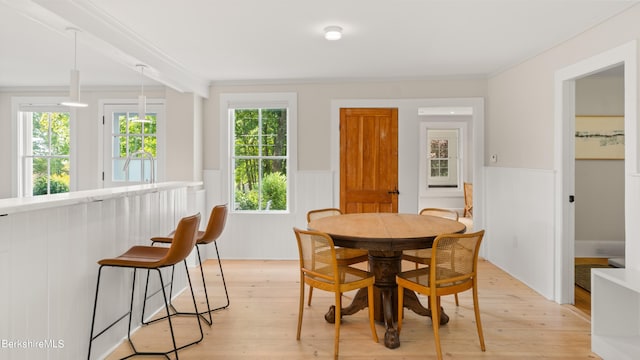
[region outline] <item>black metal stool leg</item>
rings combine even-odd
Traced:
[[[197,313],[197,304],[195,296],[195,293],[193,289],[191,279],[188,271],[188,267],[186,261],[184,261],[185,269],[187,274],[187,278],[189,283],[189,287],[191,292],[194,308],[194,309]],[[200,334],[200,339],[193,343],[197,343],[203,340],[204,335],[201,322],[199,316],[197,317],[199,326]]]
[[[136,356],[146,356],[148,355],[163,356],[170,360],[169,354],[175,353],[175,359],[178,360],[178,351],[187,347],[198,343],[202,341],[204,336],[200,316],[197,317],[199,327],[200,335],[199,339],[185,345],[178,347],[176,340],[172,321],[171,317],[176,314],[171,315],[170,304],[167,296],[166,291],[162,290],[165,310],[167,315],[149,322],[149,323],[157,321],[161,319],[167,319],[169,323],[169,327],[172,339],[173,349],[166,352],[143,352],[137,350],[131,338],[131,334],[133,307],[135,296],[135,289],[137,268],[133,268],[133,275],[131,292],[130,305],[128,312],[94,336],[96,314],[101,274],[103,266],[100,266],[98,274],[92,319],[90,338],[87,359],[90,360],[92,345],[93,340],[100,336],[121,320],[128,316],[128,322],[127,339],[131,348],[133,353],[121,359],[127,359]],[[186,261],[184,261],[185,267],[187,271],[187,277],[195,311],[197,311],[197,305],[193,288],[190,276],[188,272]],[[156,268],[160,281],[161,289],[166,289],[162,275],[161,269]]]
[[[172,339],[174,350],[176,356],[176,360],[178,360],[178,350],[175,338],[175,336],[171,319],[170,311],[168,302],[166,294],[164,290],[164,284],[162,276],[160,269],[155,269],[157,270],[161,285],[162,292],[167,316],[166,316],[169,323],[170,331]],[[164,354],[167,355],[168,358],[168,354]]]
[[[131,321],[132,308],[132,304],[130,307],[130,311],[126,313],[99,332],[98,334],[94,335],[95,323],[95,319],[97,307],[98,298],[100,281],[101,276],[101,272],[104,266],[105,265],[101,265],[99,269],[97,281],[96,286],[96,296],[94,302],[94,309],[92,317],[92,321],[89,346],[88,352],[87,359],[90,359],[91,350],[93,341],[100,336],[110,329],[116,324],[129,315],[129,325]],[[134,272],[134,279],[132,289],[132,301],[133,299],[133,292],[135,284],[135,270]],[[128,335],[129,343],[130,341],[129,331]]]
[[[202,263],[201,254],[199,250],[199,245],[196,245],[196,248],[200,270],[207,308],[207,311],[199,312],[196,307],[196,313],[179,312],[172,306],[176,314],[185,315],[199,315],[210,327],[212,324],[212,312],[226,308],[229,306],[230,302],[223,271],[217,246],[217,245],[214,241],[215,248],[224,288],[225,292],[226,300],[226,304],[222,306],[217,308],[211,309],[208,294],[207,286],[204,274]],[[203,315],[208,314],[208,319]],[[186,267],[186,261],[185,264]]]
[[[226,304],[217,308],[211,309],[206,282],[203,269],[201,256],[198,245],[195,246],[198,258],[202,282],[204,290],[206,305],[207,303],[207,310],[199,312],[196,305],[196,309],[195,312],[182,312],[177,310],[174,306],[171,299],[172,293],[175,270],[172,266],[171,280],[168,285],[163,285],[161,289],[166,288],[166,286],[170,286],[169,301],[169,305],[172,310],[174,315],[186,316],[191,315],[199,315],[210,327],[213,322],[211,313],[215,311],[227,308],[230,304],[229,296],[218,250],[217,245],[214,241],[217,257],[226,297]],[[146,300],[157,293],[159,290],[148,296],[148,283],[149,279],[147,276],[147,283],[145,288],[145,292],[142,317],[143,317],[142,323],[146,325],[164,319],[165,317],[156,318],[156,319],[144,322],[144,309],[146,304]],[[189,273],[186,262],[184,260],[187,276]],[[190,282],[190,288],[193,292],[193,289]],[[204,316],[208,314],[208,318]]]
[[[98,294],[101,274],[102,269],[102,265],[99,268],[97,280],[96,285],[96,290],[93,310],[91,327],[90,334],[90,339],[89,343],[87,359],[89,360],[90,358],[92,343],[95,338],[93,335],[94,331],[95,321],[96,311],[98,298]]]
[[[172,318],[175,314],[171,314],[169,300],[165,291],[163,290],[162,293],[165,307],[166,315],[159,319],[167,319],[172,340],[173,349],[166,352],[141,352],[136,350],[129,337],[129,341],[134,352],[134,353],[122,359],[129,358],[135,356],[159,355],[164,356],[169,359],[169,354],[175,353],[175,360],[179,359],[178,351],[187,347],[198,343],[203,340],[204,335],[199,316],[197,319],[199,327],[200,335],[199,339],[187,344],[178,347],[176,341]],[[187,276],[194,305],[194,308],[196,305],[195,294],[192,287],[190,276],[187,271]],[[161,269],[155,269],[158,274],[161,286],[161,290],[166,288],[162,275]],[[185,260],[185,270],[186,268],[188,271]],[[152,322],[159,320],[155,318]]]
[[[214,311],[226,308],[230,305],[230,301],[229,296],[223,271],[220,257],[218,249],[217,244],[218,243],[214,242],[216,253],[218,260],[219,267],[221,274],[222,279],[225,292],[226,300],[226,304],[223,306],[216,308],[210,311]],[[203,276],[203,280],[204,282],[204,278]]]
[[[148,322],[145,322],[144,317],[145,319],[145,315],[146,303],[149,298],[156,294],[156,293],[153,294],[147,297],[148,291],[150,274],[150,270],[147,270],[147,273],[145,287],[143,299],[143,304],[141,314],[141,324],[146,325],[148,325]]]
[[[213,322],[211,313],[212,311],[210,307],[207,289],[202,266],[201,254],[200,256],[199,246],[196,244],[195,248],[196,248],[201,275],[205,296],[205,300],[207,307],[207,311],[199,312],[196,305],[195,311],[197,315],[202,317],[205,322],[210,326],[211,326]],[[204,313],[208,314],[209,320],[204,317]]]
[[[135,347],[131,339],[131,328],[132,316],[133,306],[135,291],[136,275],[137,269],[133,267],[133,271],[132,288],[131,293],[130,308],[128,313],[129,317],[128,325],[127,338],[131,347],[136,355],[138,352]]]
[[[148,291],[150,274],[150,270],[148,268],[143,301],[143,305],[141,315],[141,322],[143,325],[147,325],[163,318],[158,319],[149,321],[145,321],[144,316],[145,316],[146,302],[149,299],[160,292],[165,287],[162,287],[154,292],[150,295],[148,295]],[[177,310],[173,306],[171,302],[173,284],[174,274],[174,266],[172,266],[172,272],[170,286],[170,296],[169,294],[170,301],[170,305],[176,314]],[[153,247],[157,242],[152,242]]]
[[[146,295],[148,294],[149,279],[150,275],[149,274],[150,270],[147,270],[147,277],[145,286],[145,290],[143,300],[143,305],[141,315],[141,323],[145,326],[163,319],[166,317],[162,317],[148,321],[145,321],[144,316],[145,318],[146,301],[152,297],[165,289],[167,285],[164,285],[159,289],[150,295]],[[169,304],[170,308],[174,311],[174,315],[179,315],[178,311],[176,310],[172,303],[172,293],[174,276],[175,266],[172,266],[171,279],[168,285],[170,286],[169,299]]]

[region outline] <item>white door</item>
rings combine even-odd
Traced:
[[[164,106],[160,104],[147,104],[147,111],[144,121],[139,121],[137,114],[137,104],[104,104],[103,131],[104,143],[103,158],[103,187],[109,187],[148,183],[153,179],[158,180],[158,158],[159,154],[158,147],[158,131],[163,121]]]

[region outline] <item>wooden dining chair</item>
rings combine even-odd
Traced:
[[[325,233],[294,228],[299,252],[300,266],[300,291],[297,333],[296,339],[300,341],[304,304],[305,283],[311,287],[335,293],[335,317],[334,358],[338,358],[339,348],[340,325],[342,302],[341,304],[342,293],[367,287],[368,293],[368,310],[370,326],[374,342],[378,342],[377,334],[374,321],[374,297],[373,288],[375,279],[373,275],[366,271],[348,266],[338,264],[335,247],[332,239]],[[328,248],[329,257],[324,255]],[[318,256],[318,252],[323,252],[322,256]]]
[[[463,216],[466,217],[472,217],[473,215],[473,187],[472,183],[464,182],[463,186],[464,196],[464,202],[465,204]]]
[[[439,333],[440,313],[440,297],[444,295],[456,294],[471,289],[473,294],[473,301],[476,324],[482,351],[485,351],[485,346],[478,303],[478,292],[477,265],[479,248],[484,235],[484,229],[478,232],[465,234],[447,234],[438,236],[434,241],[432,249],[431,262],[428,267],[402,272],[395,277],[398,285],[398,332],[401,332],[403,317],[404,288],[425,295],[429,297],[433,329],[436,346],[437,359],[442,360],[442,352]]]
[[[402,259],[411,262],[415,263],[415,268],[418,269],[420,264],[429,266],[431,259],[431,249],[416,249],[412,250],[404,250],[402,255]],[[459,221],[459,216],[457,212],[453,210],[441,208],[425,208],[420,211],[420,215],[425,215],[436,216],[446,218],[452,220]],[[455,294],[455,302],[456,306],[459,306],[459,302],[457,294]]]
[[[339,265],[351,265],[368,261],[368,253],[366,250],[335,247],[336,255],[336,259]],[[341,210],[337,208],[324,208],[322,209],[318,209],[307,212],[307,223],[308,223],[314,220],[329,216],[337,216],[342,214]],[[331,255],[328,249],[318,249],[314,256],[323,257],[326,259]],[[310,285],[309,290],[308,305],[311,305],[313,291],[313,287]]]

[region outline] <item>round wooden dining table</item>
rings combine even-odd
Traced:
[[[397,348],[400,344],[399,336],[394,324],[397,319],[397,291],[396,276],[401,270],[403,250],[423,249],[430,248],[436,236],[443,234],[460,233],[465,231],[465,225],[457,221],[428,215],[389,213],[355,213],[319,218],[308,223],[308,229],[326,233],[332,238],[336,246],[367,250],[369,255],[369,271],[375,275],[375,307],[374,311],[376,320],[384,322],[385,328],[385,346],[389,348]],[[431,316],[431,312],[420,303],[415,293],[405,289],[404,306],[423,316]],[[351,304],[341,310],[341,315],[349,315],[367,307],[367,290],[359,290]],[[335,310],[333,305],[324,317],[329,323],[335,321]],[[442,311],[440,324],[446,324],[450,318]]]

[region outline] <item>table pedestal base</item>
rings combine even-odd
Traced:
[[[384,342],[386,347],[393,349],[400,346],[399,334],[395,326],[397,319],[397,285],[394,278],[401,270],[401,252],[369,251],[369,269],[375,276],[375,307],[374,312],[376,320],[384,323],[386,329]],[[366,288],[358,290],[351,304],[341,309],[341,316],[354,314],[368,306],[368,297]],[[404,289],[404,307],[420,315],[431,317],[431,310],[423,306],[414,292]],[[335,306],[331,306],[329,310],[325,315],[325,320],[330,323],[335,323]],[[448,324],[449,318],[441,308],[440,319],[440,325]]]

